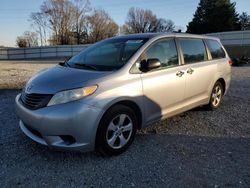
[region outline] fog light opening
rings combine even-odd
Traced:
[[[61,135],[60,138],[68,145],[70,145],[76,143],[76,141],[74,137],[69,135]]]

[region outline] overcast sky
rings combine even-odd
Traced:
[[[129,7],[136,7],[150,9],[159,17],[173,20],[176,26],[180,26],[185,32],[187,23],[192,20],[193,15],[200,0],[90,0],[91,6],[93,8],[101,8],[107,11],[114,20],[120,25],[124,23]],[[30,22],[28,21],[30,13],[39,11],[40,6],[44,0],[0,0],[0,45],[9,46],[13,47],[16,46],[15,41],[17,36],[21,35],[24,31],[34,29],[30,26]],[[236,10],[240,13],[244,11],[250,14],[250,0],[235,0],[236,4]]]

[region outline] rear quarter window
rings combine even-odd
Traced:
[[[210,51],[212,58],[212,59],[216,59],[225,58],[225,53],[221,45],[218,41],[210,39],[207,39],[205,40],[209,51]]]

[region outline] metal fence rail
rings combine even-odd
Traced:
[[[89,46],[90,45],[62,45],[58,46],[52,46],[40,47],[20,48],[4,48],[0,49],[0,59],[6,60],[11,59],[9,60],[22,59],[34,59],[38,58],[39,59],[46,58],[50,58],[67,57],[72,56],[78,53],[82,50]]]

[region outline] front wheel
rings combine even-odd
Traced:
[[[106,155],[117,155],[121,153],[127,149],[130,146],[134,139],[137,128],[138,121],[134,112],[132,109],[126,106],[122,105],[116,105],[107,111],[100,123],[97,134],[96,142],[96,146],[97,150]]]
[[[223,87],[221,83],[217,81],[214,86],[212,90],[212,92],[210,98],[209,104],[207,106],[208,109],[211,110],[217,109],[220,105],[223,97],[224,91]]]

